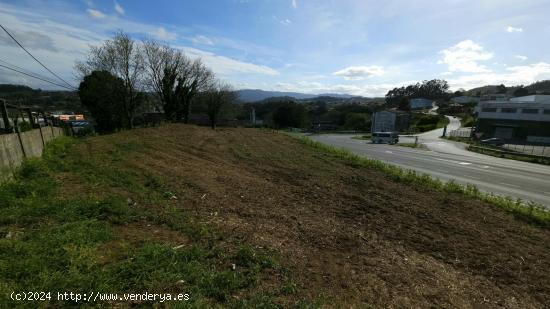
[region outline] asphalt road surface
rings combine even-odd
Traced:
[[[376,159],[427,174],[445,181],[453,180],[458,183],[465,184],[472,184],[482,191],[538,203],[550,208],[550,166],[498,158],[467,151],[464,144],[440,139],[443,129],[439,129],[418,135],[419,144],[425,145],[423,149],[403,147],[397,145],[373,144],[369,141],[353,139],[354,134],[325,134],[308,136],[317,141],[346,149],[356,154]],[[460,120],[449,116],[450,121],[447,131],[460,127]],[[400,143],[407,143],[414,142],[414,137],[400,137]]]

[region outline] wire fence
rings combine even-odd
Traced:
[[[531,155],[542,156],[546,156],[550,157],[550,146],[542,145],[538,145],[518,144],[506,144],[502,147],[508,150],[520,153]]]
[[[449,136],[451,137],[455,137],[468,138],[471,136],[471,129],[459,129],[457,130],[452,130],[449,132]]]
[[[8,104],[6,100],[0,98],[0,134],[7,134],[20,133],[34,129],[38,129],[41,131],[46,127],[59,127],[63,129],[66,135],[74,135],[74,133],[69,125],[65,122],[59,120],[41,110],[34,110],[28,107],[10,104]]]

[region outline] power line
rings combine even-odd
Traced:
[[[52,80],[48,78],[41,74],[37,73],[34,72],[25,68],[15,65],[4,60],[0,59],[0,62],[5,64],[6,65],[17,69],[25,72],[26,73],[39,77],[43,79],[46,79],[51,81]]]
[[[56,83],[46,79],[39,77],[35,76],[35,75],[24,72],[7,66],[0,64],[0,67],[11,70],[30,77],[55,85],[72,91],[76,90],[74,88],[70,88],[64,85]]]
[[[13,36],[8,32],[6,28],[4,28],[0,23],[0,26],[16,43],[30,56],[36,61],[44,68],[53,75],[66,84],[74,90],[76,89],[76,88],[52,71],[48,68],[40,61],[35,57],[24,47],[16,40],[14,36]]]

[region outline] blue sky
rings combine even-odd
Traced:
[[[454,89],[504,83],[508,85],[526,84],[543,79],[550,79],[550,19],[550,1],[472,0],[405,1],[337,0],[264,0],[172,1],[88,0],[60,1],[17,0],[0,2],[0,21],[34,54],[59,74],[75,83],[74,62],[85,58],[89,46],[99,44],[120,28],[137,39],[155,38],[181,49],[191,57],[201,57],[219,77],[232,83],[235,88],[253,88],[311,93],[333,92],[369,96],[383,96],[390,88],[426,79],[441,78],[447,79]],[[48,76],[46,72],[19,49],[2,33],[0,37],[0,60]],[[45,89],[56,88],[9,72],[0,68],[0,83],[20,83]]]

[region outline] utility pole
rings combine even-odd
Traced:
[[[0,112],[2,113],[3,127],[5,133],[13,133],[13,129],[10,124],[9,119],[6,102],[4,99],[0,99]]]

